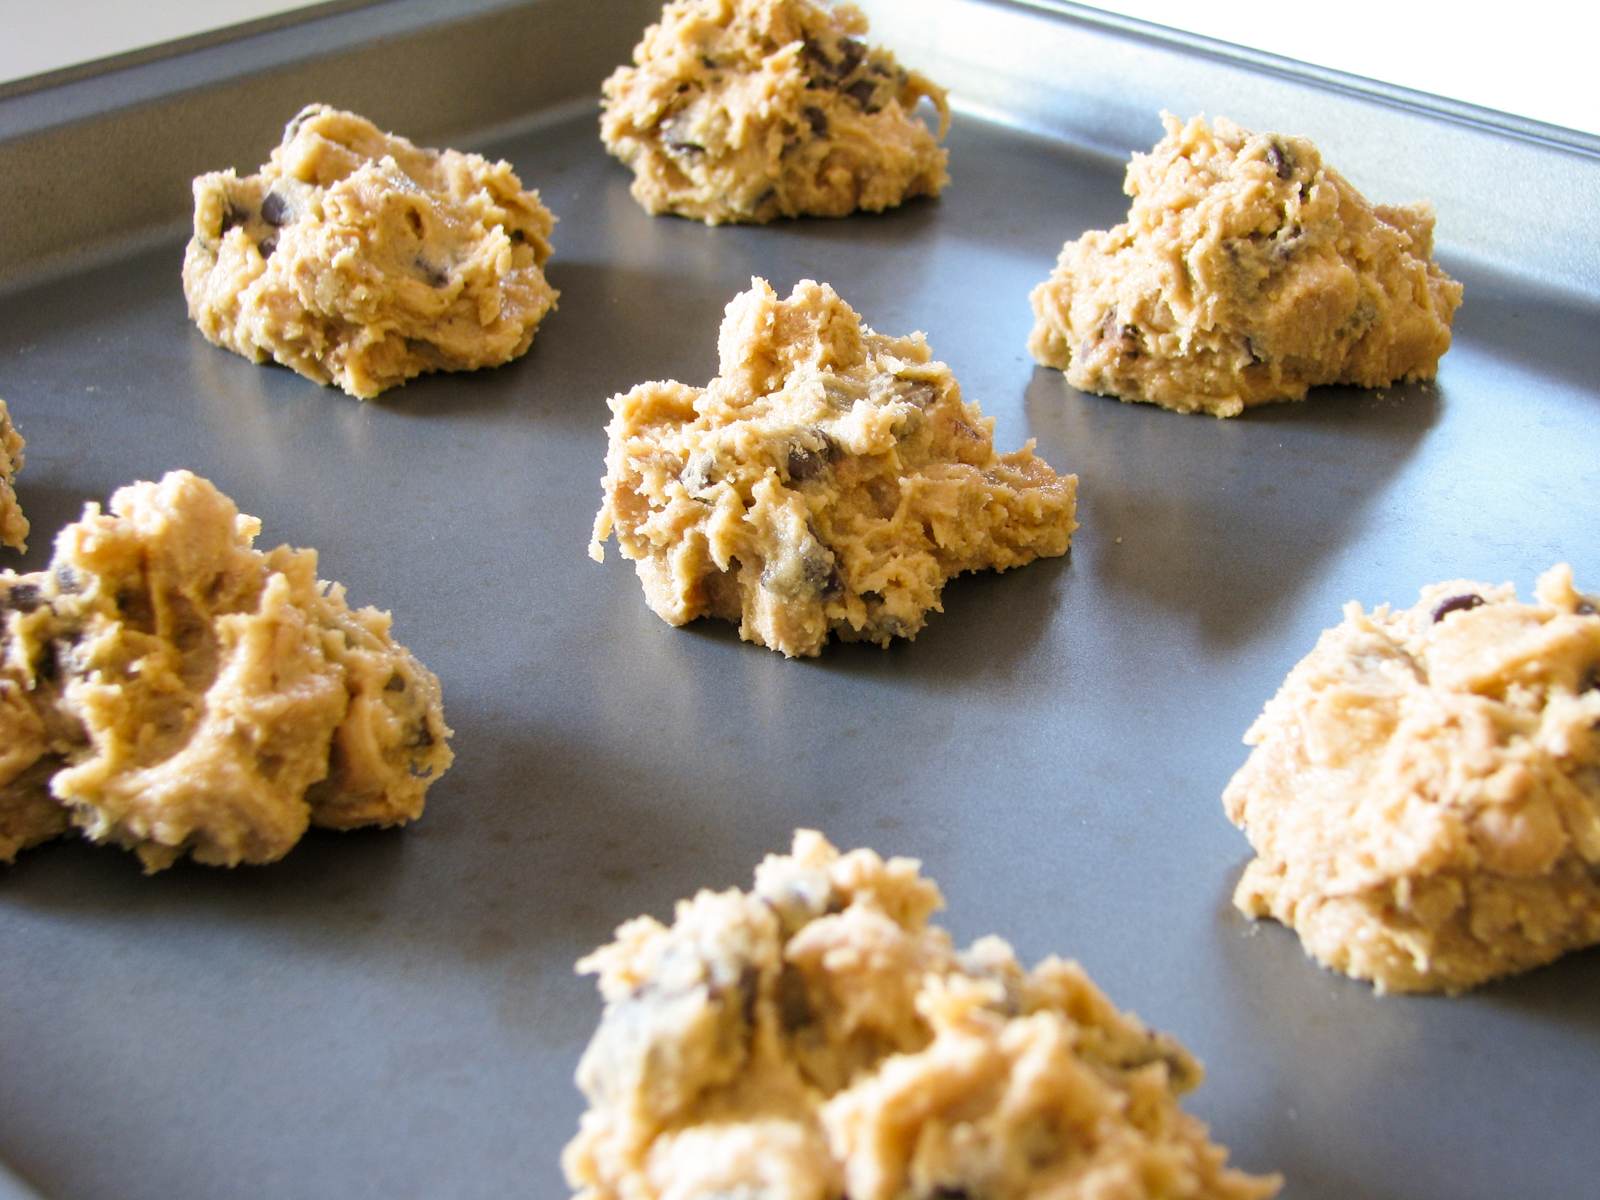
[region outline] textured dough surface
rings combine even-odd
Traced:
[[[1220,117],[1213,125],[1164,115],[1166,135],[1148,155],[1134,154],[1124,188],[1133,198],[1126,223],[1066,243],[1053,274],[1030,295],[1036,320],[1028,348],[1041,364],[1063,370],[1072,387],[1178,410],[1233,417],[1249,405],[1304,397],[1309,387],[1328,383],[1376,387],[1402,380],[1431,380],[1451,340],[1450,325],[1463,291],[1432,259],[1434,216],[1430,205],[1372,206],[1304,138],[1251,133]]]
[[[227,866],[277,860],[297,842],[309,824],[340,829],[404,823],[421,815],[426,790],[451,763],[438,681],[389,635],[390,616],[372,608],[350,609],[341,586],[318,581],[316,551],[282,546],[262,553],[251,545],[260,526],[207,481],[183,470],[118,490],[106,514],[94,503],[58,536],[50,568],[35,574],[0,573],[0,860],[76,825],[90,838],[134,849],[148,870],[160,870],[188,852],[196,861]]]
[[[4,400],[0,400],[0,543],[20,552],[26,550],[26,540],[30,526],[22,511],[14,490],[15,477],[24,465],[24,440],[12,421]]]
[[[1252,917],[1270,916],[1296,929],[1309,953],[1334,970],[1374,982],[1379,991],[1459,991],[1600,941],[1600,622],[1595,600],[1574,591],[1570,569],[1560,565],[1540,578],[1534,603],[1520,603],[1512,587],[1456,580],[1427,587],[1411,609],[1363,611],[1355,602],[1295,668],[1245,736],[1253,751],[1224,793],[1226,812],[1247,834],[1257,854],[1238,884],[1234,901]]]
[[[925,77],[901,67],[890,52],[861,42],[867,20],[855,6],[800,0],[672,0],[634,51],[634,65],[621,67],[603,84],[602,140],[609,151],[635,171],[632,194],[650,213],[675,213],[710,223],[765,222],[780,217],[845,215],[858,210],[879,211],[918,196],[937,196],[947,181],[947,152],[939,145],[950,120],[944,91]],[[938,137],[914,114],[921,99],[930,99],[940,118]]]
[[[207,339],[257,362],[274,360],[321,384],[334,383],[353,396],[370,398],[423,372],[465,370],[505,363],[525,352],[558,295],[543,276],[555,219],[534,191],[525,190],[509,164],[451,150],[421,149],[353,114],[314,104],[297,114],[260,173],[240,178],[231,169],[194,180],[194,232],[185,254],[183,279],[190,315]]]
[[[621,925],[613,942],[580,961],[579,970],[598,975],[605,1013],[577,1071],[590,1107],[563,1158],[568,1179],[582,1200],[1046,1200],[1167,1200],[1271,1196],[1278,1183],[1226,1168],[1226,1154],[1177,1100],[1201,1081],[1200,1066],[1177,1042],[1113,1007],[1077,964],[1052,957],[1025,972],[1003,940],[984,937],[962,953],[929,917],[943,902],[916,862],[858,850],[842,855],[816,832],[800,831],[789,856],[770,856],[758,867],[752,891],[702,892],[678,905],[671,927],[644,916]]]
[[[1075,525],[1076,476],[1060,476],[1027,447],[1000,457],[992,446],[993,421],[965,401],[947,365],[934,361],[920,333],[900,339],[877,334],[827,285],[802,280],[785,301],[759,278],[727,307],[719,338],[720,372],[704,389],[673,382],[649,382],[613,399],[603,499],[589,553],[599,561],[604,540],[615,532],[624,558],[634,560],[651,609],[675,626],[706,615],[739,621],[741,637],[794,656],[818,654],[830,635],[881,644],[917,635],[948,579],[964,571],[1008,568],[1067,551]]]

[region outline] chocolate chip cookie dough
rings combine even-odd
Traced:
[[[1201,1068],[1181,1045],[1115,1008],[1077,964],[1052,957],[1025,972],[1004,940],[988,936],[960,953],[928,918],[943,902],[915,861],[858,850],[842,855],[816,832],[800,831],[789,856],[770,856],[757,868],[752,891],[703,892],[679,904],[671,927],[644,916],[620,926],[615,941],[579,962],[579,970],[598,975],[605,1013],[577,1071],[590,1107],[563,1158],[568,1179],[582,1200],[656,1200],[744,1196],[775,1200],[928,1200],[957,1197],[1014,1200],[1063,1196],[1231,1200],[1272,1196],[1279,1182],[1228,1169],[1225,1152],[1177,1102],[1201,1081]]]
[[[740,621],[740,636],[792,656],[818,654],[830,635],[882,644],[918,634],[948,579],[967,570],[1006,569],[1067,551],[1075,522],[1076,476],[1060,476],[1027,446],[1003,457],[993,451],[992,420],[964,401],[947,365],[934,361],[921,334],[898,338],[877,334],[827,285],[802,280],[785,301],[759,278],[727,307],[719,338],[720,374],[703,389],[671,381],[646,383],[612,399],[604,495],[589,552],[599,562],[604,541],[615,532],[624,557],[634,561],[652,611],[676,626],[706,615]]]
[[[1091,231],[1064,246],[1053,274],[1030,295],[1036,320],[1028,348],[1041,364],[1063,370],[1073,387],[1181,411],[1233,416],[1252,404],[1304,397],[1309,387],[1330,383],[1375,387],[1402,380],[1430,380],[1451,341],[1450,324],[1463,290],[1432,260],[1434,215],[1429,205],[1371,206],[1304,138],[1251,133],[1224,119],[1181,121],[1164,114],[1166,135],[1148,155],[1133,155],[1124,189],[1134,198],[1126,222],[1108,231]]]
[[[800,0],[672,0],[634,51],[634,65],[621,67],[603,84],[602,141],[636,174],[631,193],[650,213],[675,213],[713,224],[884,210],[917,196],[937,196],[947,181],[946,152],[939,144],[950,122],[945,91],[924,77],[901,67],[890,52],[862,42],[868,23],[856,6]],[[923,97],[938,111],[937,137],[914,113]]]
[[[451,150],[423,150],[351,113],[313,104],[294,117],[261,173],[240,179],[231,169],[195,179],[194,233],[186,252],[182,277],[191,317],[208,339],[257,362],[274,360],[319,383],[337,385],[351,395],[367,399],[424,372],[466,370],[502,364],[523,354],[558,296],[543,275],[555,219],[534,191],[525,190],[509,164]]]
[[[260,527],[206,480],[182,471],[118,490],[105,514],[94,503],[58,536],[49,569],[33,574],[0,573],[0,861],[77,825],[86,837],[132,849],[152,872],[188,853],[198,862],[228,866],[277,860],[297,842],[309,824],[338,829],[403,823],[421,815],[426,790],[451,763],[437,679],[390,637],[389,615],[347,605],[342,586],[318,581],[316,552],[282,546],[262,553],[251,545]]]
[[[1224,793],[1226,812],[1245,830],[1257,854],[1238,884],[1234,901],[1252,917],[1270,916],[1296,929],[1309,953],[1332,969],[1373,981],[1379,991],[1459,991],[1600,941],[1600,622],[1596,599],[1575,592],[1570,569],[1558,565],[1540,578],[1534,603],[1520,603],[1511,586],[1458,581],[1428,586],[1411,609],[1346,607],[1343,623],[1326,631],[1245,735],[1253,750]]]
[[[30,527],[17,499],[14,489],[15,476],[24,465],[24,440],[12,421],[6,403],[0,399],[0,543],[18,551],[26,551],[26,540]]]

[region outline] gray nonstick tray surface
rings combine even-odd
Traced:
[[[30,443],[19,492],[35,529],[22,569],[45,563],[54,531],[122,484],[185,466],[210,477],[264,523],[263,544],[311,545],[355,601],[392,609],[398,636],[442,678],[458,761],[409,830],[310,837],[278,865],[225,872],[182,865],[151,879],[124,853],[67,841],[31,852],[0,876],[0,1160],[46,1197],[561,1197],[558,1157],[583,1107],[570,1077],[601,1006],[571,963],[637,912],[662,916],[697,887],[747,886],[755,861],[810,825],[837,842],[920,857],[949,899],[944,919],[960,941],[998,931],[1030,961],[1055,951],[1079,958],[1115,1001],[1183,1039],[1209,1067],[1190,1104],[1244,1168],[1285,1172],[1288,1198],[1450,1200],[1593,1196],[1599,1176],[1600,954],[1593,950],[1458,999],[1387,998],[1315,967],[1284,928],[1247,924],[1228,899],[1249,850],[1218,802],[1251,718],[1346,600],[1412,602],[1421,583],[1458,575],[1519,584],[1561,559],[1599,588],[1600,286],[1582,246],[1567,277],[1529,231],[1525,271],[1475,234],[1481,212],[1441,201],[1442,259],[1467,290],[1437,385],[1321,392],[1222,423],[1079,394],[1027,357],[1028,290],[1048,273],[1062,240],[1120,219],[1122,158],[1158,137],[1154,97],[1268,126],[1259,87],[1294,88],[1292,129],[1353,152],[1329,157],[1377,200],[1414,198],[1363,164],[1394,157],[1388,114],[1484,160],[1537,151],[1592,182],[1600,160],[1383,97],[1366,101],[1203,46],[1150,42],[1042,5],[951,3],[928,8],[954,22],[975,16],[1170,66],[1041,117],[970,87],[950,137],[954,182],[943,199],[876,217],[720,230],[644,214],[597,140],[592,90],[642,27],[649,5],[627,5],[562,55],[576,85],[508,133],[459,128],[452,142],[507,157],[561,217],[549,275],[563,295],[526,358],[495,372],[426,378],[367,405],[209,346],[187,322],[178,278],[182,233],[127,234],[100,257],[0,288],[0,391]],[[881,331],[923,330],[1010,449],[1031,436],[1052,465],[1081,474],[1081,527],[1069,558],[957,581],[922,636],[892,649],[835,645],[816,661],[786,661],[714,623],[673,630],[646,610],[630,564],[585,558],[605,446],[606,397],[649,378],[709,379],[722,307],[754,276],[827,279]],[[958,80],[1026,71],[1022,49],[944,38]],[[404,89],[357,63],[370,117],[404,132]],[[269,89],[268,131],[320,95]],[[249,169],[266,157],[270,135],[222,162]],[[75,85],[116,107],[110,75]],[[52,220],[46,196],[3,218]],[[181,110],[215,123],[202,95]]]

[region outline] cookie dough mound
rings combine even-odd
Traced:
[[[624,557],[635,561],[651,609],[675,626],[706,615],[740,621],[740,637],[792,655],[817,655],[830,635],[888,645],[894,637],[915,637],[948,579],[964,571],[1008,568],[1067,551],[1074,527],[1076,476],[1059,476],[1027,446],[1009,455],[995,455],[991,421],[964,401],[947,365],[933,361],[920,333],[898,339],[876,334],[829,286],[802,280],[785,301],[758,278],[727,307],[719,338],[720,374],[704,389],[673,382],[645,383],[613,399],[603,500],[589,551],[598,562],[604,540],[615,532]]]
[[[261,173],[240,179],[231,169],[195,179],[194,234],[186,250],[183,277],[190,315],[206,338],[257,362],[276,361],[321,384],[334,383],[353,396],[369,398],[424,372],[497,366],[523,354],[558,295],[543,276],[554,218],[504,161],[492,163],[475,154],[421,149],[403,138],[384,134],[362,117],[313,104],[294,117]]]
[[[1308,952],[1330,968],[1374,983],[1378,991],[1457,991],[1550,961],[1565,952],[1600,942],[1600,622],[1595,599],[1575,592],[1569,568],[1558,565],[1539,579],[1535,603],[1519,603],[1512,587],[1457,581],[1426,587],[1412,609],[1365,612],[1355,602],[1291,673],[1244,738],[1254,749],[1224,793],[1226,812],[1245,830],[1257,854],[1238,884],[1234,902],[1252,917],[1273,917],[1297,930]]]
[[[0,577],[0,859],[65,830],[69,818],[88,838],[132,848],[151,872],[187,853],[201,863],[228,865],[273,861],[289,851],[310,824],[335,828],[403,823],[421,815],[426,790],[451,763],[438,683],[389,633],[389,617],[373,609],[349,609],[341,586],[317,581],[315,551],[282,546],[262,553],[252,543],[261,526],[207,481],[182,471],[116,491],[107,514],[93,504],[58,536],[48,571]]]
[[[19,551],[26,551],[26,540],[30,526],[17,500],[14,489],[15,476],[24,465],[24,441],[11,419],[5,402],[0,399],[0,543]]]
[[[1134,155],[1124,188],[1134,198],[1126,222],[1108,231],[1091,231],[1064,246],[1054,273],[1030,295],[1036,320],[1028,348],[1041,364],[1063,370],[1077,389],[1225,417],[1262,402],[1303,398],[1310,386],[1340,383],[1376,388],[1399,380],[1430,380],[1451,341],[1450,324],[1463,290],[1432,259],[1434,217],[1429,205],[1371,206],[1304,138],[1251,133],[1220,117],[1211,128],[1199,117],[1184,123],[1164,114],[1166,137],[1147,155]]]
[[[858,210],[879,211],[920,195],[937,196],[948,180],[945,151],[939,144],[950,122],[944,89],[899,65],[891,53],[858,40],[868,31],[866,18],[853,4],[830,5],[809,0],[672,0],[635,50],[633,67],[620,67],[603,85],[602,141],[636,173],[631,193],[646,210],[701,219],[709,224],[769,221],[778,217],[846,215]],[[940,117],[937,138],[914,113],[921,99],[929,98]]]
[[[684,1200],[744,1196],[773,1200],[918,1200],[961,1197],[1007,1200],[1071,1196],[1236,1200],[1274,1195],[1279,1184],[1226,1168],[1226,1153],[1177,1102],[1202,1079],[1199,1065],[1177,1042],[1113,1007],[1077,964],[1052,958],[1025,972],[1002,940],[986,937],[958,954],[945,931],[927,921],[942,899],[912,859],[884,860],[868,849],[842,855],[816,832],[800,831],[789,856],[769,856],[757,869],[753,891],[703,892],[679,904],[671,927],[644,916],[620,926],[615,941],[579,962],[579,970],[598,975],[606,1011],[577,1071],[590,1107],[562,1162],[580,1200]]]

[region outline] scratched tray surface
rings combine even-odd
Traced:
[[[1589,1194],[1600,1171],[1593,1086],[1600,1059],[1600,955],[1591,952],[1457,1000],[1385,998],[1315,968],[1281,927],[1251,928],[1228,904],[1248,848],[1219,809],[1245,725],[1346,599],[1411,601],[1420,583],[1460,575],[1518,582],[1565,558],[1593,588],[1598,580],[1594,301],[1455,264],[1467,294],[1437,387],[1338,390],[1222,423],[1079,395],[1026,356],[1027,290],[1045,276],[1063,239],[1121,216],[1120,163],[962,115],[950,136],[955,182],[944,199],[874,218],[719,230],[644,215],[584,110],[494,145],[561,216],[549,275],[563,295],[525,360],[491,373],[427,378],[368,405],[208,346],[185,321],[177,241],[0,301],[0,389],[30,442],[20,492],[35,527],[28,569],[46,562],[52,532],[121,484],[184,466],[208,475],[265,524],[263,542],[310,545],[355,601],[393,609],[398,636],[442,677],[458,762],[407,831],[311,836],[279,865],[230,872],[181,866],[148,880],[125,853],[68,842],[31,852],[0,878],[0,1157],[45,1196],[564,1196],[557,1158],[582,1109],[570,1077],[600,1006],[571,963],[636,912],[660,915],[699,886],[747,886],[753,863],[807,825],[838,842],[920,857],[948,895],[947,923],[961,941],[999,931],[1030,961],[1053,951],[1078,957],[1117,1002],[1184,1039],[1211,1072],[1191,1104],[1246,1169],[1285,1171],[1291,1197],[1433,1200]],[[722,307],[751,277],[827,279],[881,331],[923,330],[1009,448],[1032,436],[1050,463],[1082,474],[1081,528],[1069,558],[957,581],[915,644],[831,647],[820,660],[788,662],[714,623],[673,630],[646,610],[630,564],[584,558],[602,467],[607,396],[648,378],[709,379]]]

